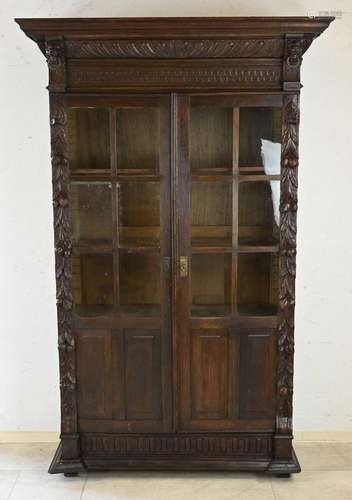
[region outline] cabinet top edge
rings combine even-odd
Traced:
[[[259,37],[278,36],[291,33],[311,34],[318,37],[334,19],[334,17],[314,17],[302,16],[300,17],[147,17],[133,18],[129,17],[121,18],[16,18],[15,21],[28,36],[38,42],[48,37],[101,38],[146,38],[196,38],[205,36],[211,38],[228,38],[239,36],[255,36]]]

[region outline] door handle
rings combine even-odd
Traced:
[[[179,271],[180,277],[184,278],[188,276],[188,256],[180,256],[179,265]]]

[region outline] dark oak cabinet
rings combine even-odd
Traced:
[[[38,43],[48,62],[49,84],[61,401],[61,443],[49,470],[70,475],[86,469],[162,469],[267,471],[283,475],[301,470],[292,447],[292,413],[297,187],[300,68],[303,55],[315,37],[325,30],[333,18],[293,18],[23,19],[17,21],[26,34]]]

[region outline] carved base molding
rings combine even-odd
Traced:
[[[258,436],[259,435],[252,436],[248,435],[242,436],[230,434],[231,435],[167,435],[147,436],[139,435],[133,436],[104,434],[104,435],[85,434],[81,438],[81,448],[83,456],[94,455],[99,455],[119,457],[129,456],[152,455],[160,457],[173,457],[180,455],[203,457],[211,458],[214,457],[244,456],[257,457],[270,457],[272,450],[272,436],[268,435]]]
[[[67,477],[87,470],[150,470],[237,471],[260,471],[285,477],[301,470],[294,450],[292,450],[292,460],[272,460],[272,436],[245,436],[223,435],[209,437],[200,435],[174,436],[167,435],[163,436],[83,435],[81,439],[82,449],[82,459],[68,460],[63,460],[61,456],[61,443],[58,448],[49,469],[49,473],[64,473]]]
[[[267,470],[268,473],[280,476],[280,475],[284,476],[288,476],[292,473],[297,473],[301,472],[301,468],[299,463],[295,452],[292,447],[292,459],[284,461],[285,460],[273,460]]]
[[[66,475],[75,475],[81,472],[85,472],[86,468],[81,459],[68,459],[62,460],[62,447],[61,443],[60,443],[55,454],[48,470],[48,472],[52,474],[59,473],[63,473]]]

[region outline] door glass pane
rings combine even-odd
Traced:
[[[240,173],[253,174],[265,174],[264,169],[261,152],[262,146],[262,138],[276,144],[281,142],[282,124],[281,108],[277,107],[242,107],[240,111],[239,155],[239,161]],[[278,164],[275,160],[275,165],[269,165],[268,169],[278,171],[271,171],[272,176],[280,174],[280,158]],[[280,154],[280,145],[278,148]]]
[[[110,169],[110,140],[109,109],[89,108],[71,108],[68,112],[68,145],[69,165],[71,170],[86,169]]]
[[[239,187],[239,244],[246,245],[272,245],[277,244],[279,235],[279,213],[280,191],[280,181],[275,181],[265,182],[240,182]]]
[[[78,256],[74,255],[72,258],[72,275],[74,308],[76,313],[83,316],[90,316],[106,314],[112,311],[113,305],[113,260],[112,255],[92,254],[82,254]]]
[[[69,200],[70,220],[71,235],[73,240],[106,240],[111,243],[112,235],[112,216],[111,183],[72,183],[70,186],[70,196]]]
[[[205,246],[231,246],[232,242],[232,184],[221,182],[193,182],[191,189],[191,231],[192,245]]]
[[[133,169],[152,170],[157,171],[159,162],[159,110],[155,108],[130,108],[128,109],[121,109],[117,110],[117,165],[118,169]]]
[[[232,121],[233,119],[232,108],[219,107],[213,106],[193,106],[191,109],[190,132],[190,161],[192,173],[210,173],[213,171],[231,172],[232,168],[232,136],[233,132]]]
[[[128,314],[144,316],[160,316],[160,256],[157,254],[130,253],[120,252],[119,261],[120,274],[119,278],[120,290],[120,308],[121,312]]]
[[[254,254],[238,254],[237,303],[238,311],[240,314],[255,315],[274,315],[277,313],[278,295],[278,255],[270,253],[258,253]]]
[[[158,246],[160,238],[160,187],[159,183],[151,182],[130,182],[128,183],[121,183],[119,187],[119,237],[121,245],[130,246]]]
[[[230,313],[231,305],[231,254],[193,254],[191,260],[191,316],[222,316]]]

